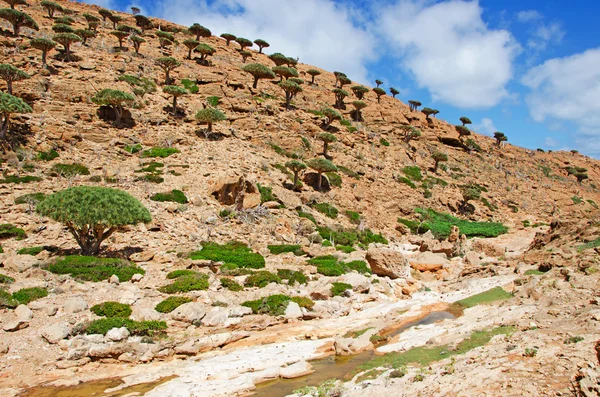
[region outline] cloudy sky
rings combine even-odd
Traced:
[[[572,149],[600,158],[600,39],[596,19],[600,12],[600,1],[592,0],[481,0],[381,0],[377,1],[345,0],[86,0],[84,1],[126,12],[135,4],[145,15],[160,17],[185,25],[197,22],[211,29],[215,35],[227,32],[251,39],[262,38],[271,44],[268,53],[279,52],[331,71],[343,71],[352,79],[372,86],[375,79],[383,80],[386,88],[394,87],[400,91],[399,99],[419,99],[423,104],[440,110],[439,117],[456,124],[461,116],[468,116],[473,122],[472,128],[481,133],[504,132],[512,143],[525,147],[557,150]]]

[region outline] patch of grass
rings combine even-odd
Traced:
[[[180,270],[175,270],[168,273],[166,277],[168,279],[174,279],[178,278],[182,276],[188,276],[197,274],[197,272],[193,270],[185,269],[178,269]]]
[[[288,280],[288,285],[292,286],[297,283],[299,284],[306,285],[308,280],[306,276],[302,271],[295,271],[287,269],[278,269],[277,272],[278,277],[282,280]]]
[[[44,193],[29,193],[31,194],[27,194],[16,197],[14,203],[17,204],[30,204],[28,203],[36,204],[42,201],[47,197]]]
[[[273,283],[279,284],[281,281],[280,277],[277,275],[268,271],[259,271],[255,273],[248,276],[245,281],[245,287],[254,287],[263,288],[267,286],[268,284]]]
[[[359,376],[355,379],[355,383],[357,384],[364,381],[369,380],[375,379],[379,376],[386,371],[379,369],[372,369],[365,372]]]
[[[386,147],[389,147],[390,145],[390,143],[386,140],[383,138],[381,138],[379,142],[380,142],[380,144]]]
[[[336,245],[335,249],[344,253],[348,254],[355,251],[354,247],[341,245]]]
[[[347,283],[337,282],[333,282],[335,283],[332,283],[331,291],[333,296],[340,296],[344,295],[346,290],[352,290],[352,285],[351,285]]]
[[[123,327],[127,328],[131,335],[142,336],[151,336],[163,331],[168,327],[164,321],[136,321],[126,318],[113,317],[111,318],[105,318],[96,320],[89,323],[84,327],[84,332],[87,334],[100,334],[105,335],[110,329]]]
[[[423,181],[421,186],[426,189],[430,189],[437,185],[444,187],[448,186],[448,182],[440,178],[433,177],[429,177]]]
[[[338,187],[342,187],[342,179],[340,175],[334,172],[328,172],[324,174],[327,176],[331,186]]]
[[[422,181],[423,177],[420,168],[417,166],[407,166],[402,169],[402,171],[406,176],[408,178],[412,181]]]
[[[587,249],[592,249],[598,247],[600,247],[600,238],[598,238],[594,240],[578,246],[577,249],[578,252],[581,252]],[[1,231],[0,233],[0,238],[1,236]]]
[[[571,198],[573,202],[573,203],[577,205],[582,203],[583,201],[584,200],[580,197],[576,196],[572,196]]]
[[[187,198],[183,192],[179,190],[171,190],[173,191],[162,193],[157,193],[150,197],[151,200],[161,202],[173,202],[181,204],[185,204],[188,203]]]
[[[586,200],[590,205],[596,209],[599,209],[599,207],[595,201],[590,199]]]
[[[580,336],[574,336],[567,338],[564,342],[564,344],[575,344],[584,340],[584,338]]]
[[[186,303],[192,302],[192,299],[184,296],[171,296],[162,301],[155,306],[155,310],[160,313],[170,313],[178,307]]]
[[[90,171],[87,167],[83,165],[78,163],[68,164],[59,163],[52,166],[52,170],[54,174],[61,176],[67,177],[71,177],[77,175],[90,175]]]
[[[299,245],[287,244],[282,244],[278,245],[268,245],[267,247],[269,250],[271,254],[275,254],[276,255],[284,253],[290,253],[290,252],[297,256],[301,256],[304,255],[304,251],[303,251],[301,246]]]
[[[294,301],[301,307],[310,308],[315,305],[311,299],[303,297],[292,297],[281,294],[277,294],[264,298],[242,303],[242,306],[251,308],[254,314],[267,314],[275,316],[282,315],[284,314],[289,302]]]
[[[537,269],[529,269],[523,274],[526,275],[542,275],[546,273],[547,272],[543,272]]]
[[[344,166],[338,165],[337,164],[338,171],[349,177],[359,180],[360,178],[360,174]]]
[[[15,280],[15,279],[11,277],[0,273],[0,284],[10,284],[14,282]]]
[[[507,292],[501,287],[497,287],[483,292],[464,299],[456,302],[456,303],[465,308],[470,308],[479,305],[512,298],[514,296]]]
[[[4,175],[4,179],[0,179],[0,184],[6,184],[10,183],[21,184],[41,181],[42,179],[41,177],[31,176],[30,175],[24,176],[8,175]]]
[[[535,348],[526,348],[523,354],[523,356],[528,357],[533,357],[537,355],[538,350]]]
[[[17,307],[19,303],[15,300],[11,294],[5,290],[0,288],[0,308],[4,308],[3,307],[12,309]]]
[[[333,245],[331,241],[325,239],[325,240],[321,241],[323,242],[321,243],[323,247],[332,247]]]
[[[110,318],[116,317],[123,318],[129,318],[132,312],[130,305],[112,301],[104,302],[93,306],[90,309],[93,313],[99,316]]]
[[[164,167],[164,163],[156,162],[152,162],[148,164],[147,163],[146,167],[140,169],[135,171],[135,172],[139,173],[140,172],[153,173],[151,174],[157,173],[161,173],[163,172],[162,168]]]
[[[263,256],[257,253],[252,252],[245,244],[236,241],[232,241],[223,245],[212,242],[203,243],[203,250],[192,252],[189,258],[196,260],[201,259],[210,260],[216,262],[223,262],[229,268],[252,268],[257,269],[265,267],[265,261]]]
[[[36,155],[36,160],[46,161],[50,161],[54,159],[59,157],[59,155],[57,151],[53,149],[50,150],[46,152],[38,152]]]
[[[216,108],[219,104],[220,101],[220,97],[216,96],[209,96],[211,97],[207,97],[207,103],[211,106]]]
[[[355,331],[350,331],[343,335],[344,338],[351,338],[356,339],[363,335],[364,334],[369,330],[373,328],[374,327],[370,327]]]
[[[307,112],[320,117],[325,117],[322,111],[318,110],[309,109],[305,111]]]
[[[230,291],[237,292],[243,290],[243,286],[236,281],[232,279],[226,278],[222,278],[221,277],[220,282],[222,286]]]
[[[397,182],[402,183],[407,185],[413,189],[417,189],[417,185],[407,177],[398,176],[395,178]]]
[[[136,266],[125,260],[116,258],[102,258],[87,256],[66,256],[48,265],[47,270],[56,274],[69,274],[74,278],[80,280],[97,282],[109,279],[113,274],[117,276],[121,282],[130,280],[134,274],[145,274],[144,270]]]
[[[355,211],[346,210],[344,213],[353,224],[359,224],[361,219],[360,213],[359,213]]]
[[[298,212],[298,216],[304,218],[308,219],[316,225],[317,223],[317,222],[313,215],[309,213],[305,212],[299,210]]]
[[[131,154],[134,154],[140,152],[142,149],[142,145],[138,143],[139,144],[129,145],[125,145],[123,149],[127,152]]]
[[[149,182],[152,183],[156,183],[158,184],[164,182],[164,178],[162,176],[154,174],[147,174],[143,176],[136,179],[136,180],[141,181]]]
[[[322,213],[326,216],[333,219],[337,218],[339,211],[337,208],[327,203],[315,203],[311,205],[311,207],[318,211]]]
[[[28,255],[35,256],[46,249],[42,246],[36,246],[34,247],[28,247],[19,249],[17,252],[18,255]]]
[[[336,245],[353,246],[359,243],[366,245],[373,243],[377,243],[388,244],[388,241],[382,235],[373,233],[369,228],[361,232],[356,230],[335,230],[325,227],[317,227],[317,230],[323,239],[333,241]]]
[[[272,193],[272,188],[270,187],[262,186],[258,183],[257,182],[257,186],[261,196],[261,203],[263,203],[271,201],[278,201],[277,197]]]
[[[171,284],[166,285],[158,288],[159,291],[164,293],[171,294],[208,289],[209,285],[208,281],[209,277],[205,274],[197,272],[192,271],[192,273],[187,273],[178,275]]]
[[[296,159],[301,158],[298,154],[288,151],[273,143],[269,143],[269,146],[278,154],[289,158]]]
[[[181,83],[185,89],[189,91],[191,94],[195,94],[199,92],[199,88],[197,84],[193,81],[189,79],[183,79],[182,78]],[[217,106],[212,104],[211,104],[211,106]],[[218,105],[218,100],[217,103]],[[209,104],[211,103],[210,101]]]
[[[13,298],[20,304],[26,305],[31,302],[35,300],[40,299],[47,296],[48,292],[46,288],[38,287],[33,287],[31,288],[25,288],[13,293]]]
[[[474,222],[460,219],[448,214],[439,213],[431,209],[423,209],[417,208],[415,212],[421,215],[423,222],[419,224],[417,229],[410,229],[415,233],[424,233],[430,229],[436,238],[446,238],[449,236],[452,226],[457,226],[460,230],[461,234],[465,234],[468,237],[496,237],[509,231],[503,224],[494,222]]]
[[[444,345],[433,347],[416,347],[404,352],[392,353],[386,354],[382,356],[377,356],[373,359],[359,366],[346,377],[350,378],[361,372],[370,370],[379,367],[390,367],[396,369],[412,364],[423,366],[427,366],[434,362],[457,355],[462,355],[473,349],[487,344],[495,335],[510,335],[515,329],[510,326],[502,326],[490,330],[478,331],[471,334],[470,337],[462,341],[454,348],[449,345]]]
[[[181,153],[178,149],[170,147],[153,147],[153,148],[146,150],[142,152],[141,157],[146,158],[165,158],[170,156],[176,153]]]
[[[27,237],[27,236],[24,230],[15,226],[11,224],[0,224],[0,239],[15,238],[18,240],[21,240]]]
[[[339,276],[354,270],[360,273],[366,274],[370,274],[371,271],[366,262],[362,261],[341,262],[334,256],[329,255],[325,256],[314,257],[306,262],[317,267],[317,272],[326,276]]]

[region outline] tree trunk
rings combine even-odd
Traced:
[[[323,156],[326,157],[327,157],[328,143],[326,142],[324,142],[323,151]]]
[[[13,29],[15,37],[16,36],[18,36],[20,32],[20,25],[16,24],[13,24]]]
[[[436,173],[437,173],[438,168],[439,164],[439,162],[437,161],[435,161],[434,168],[433,172]]]
[[[294,191],[298,185],[298,171],[294,172],[294,178],[293,185]]]
[[[135,43],[134,41],[134,47],[136,54],[140,54],[139,53],[140,44],[139,43]]]
[[[8,128],[9,120],[9,116],[5,114],[3,115],[2,116],[2,122],[0,125],[0,139],[5,139]]]
[[[292,95],[290,93],[286,92],[286,110],[290,110],[290,104],[292,97]]]
[[[118,105],[114,107],[115,115],[116,115],[115,120],[115,125],[120,128],[121,122],[123,111],[123,107],[119,105]]]
[[[174,94],[173,99],[173,116],[177,115],[176,114],[177,106],[177,98]]]
[[[169,85],[170,80],[170,76],[169,69],[165,69],[166,78],[165,79],[165,85]]]
[[[66,55],[65,54],[65,59],[66,61],[70,61],[70,45],[65,45]]]
[[[188,55],[188,59],[190,59],[191,61],[192,57],[191,59],[192,50],[190,47]]]
[[[318,172],[319,177],[318,182],[318,188],[319,192],[321,190],[322,182],[322,173],[320,172]]]
[[[259,47],[259,54],[262,54],[262,51],[263,47]]]
[[[208,124],[208,131],[211,132],[213,131],[212,126],[213,128],[213,124],[214,123],[210,122]]]
[[[12,82],[13,81],[9,79],[5,82],[7,82],[7,90],[8,94],[13,95]]]
[[[259,80],[256,76],[254,79],[253,88],[256,89],[257,89],[258,80]]]

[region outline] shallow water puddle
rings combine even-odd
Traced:
[[[316,386],[329,379],[340,379],[360,365],[372,359],[374,355],[374,351],[367,351],[356,355],[348,356],[332,356],[310,362],[315,372],[309,375],[293,379],[277,379],[257,385],[255,392],[252,397],[282,397],[291,394],[295,390],[307,386]],[[390,338],[399,334],[405,330],[414,326],[431,324],[441,320],[456,318],[451,313],[442,311],[443,312],[433,312],[419,320],[408,323],[398,329],[383,335]]]
[[[127,387],[117,391],[105,393],[105,391],[123,384],[122,380],[118,378],[106,379],[96,381],[84,382],[78,385],[61,387],[51,386],[41,386],[30,389],[21,394],[19,397],[121,397],[126,395],[131,396],[142,396],[147,392],[168,381],[176,377],[174,376],[162,378],[153,382],[139,384]]]

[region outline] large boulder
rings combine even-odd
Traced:
[[[55,324],[49,325],[41,329],[41,335],[48,343],[52,344],[56,344],[67,337],[70,333],[69,326],[65,323],[57,323]]]
[[[244,179],[244,177],[232,176],[217,179],[210,190],[210,194],[216,198],[221,204],[230,206],[233,205],[244,208],[253,208],[261,204],[261,196],[256,185]]]
[[[69,299],[64,303],[64,304],[63,308],[65,313],[69,313],[70,314],[82,312],[88,308],[88,305],[86,301],[82,298],[78,297],[74,297]]]
[[[410,278],[410,266],[408,261],[400,251],[387,248],[370,248],[367,252],[366,258],[373,273],[379,276],[386,276],[392,279],[401,278]]]
[[[175,320],[190,323],[197,323],[205,317],[206,311],[204,307],[201,303],[194,302],[190,302],[179,306],[171,314],[171,318]]]
[[[410,266],[414,269],[420,271],[436,272],[441,270],[449,264],[449,262],[446,258],[444,254],[438,254],[430,252],[422,252],[410,258],[409,259]]]

